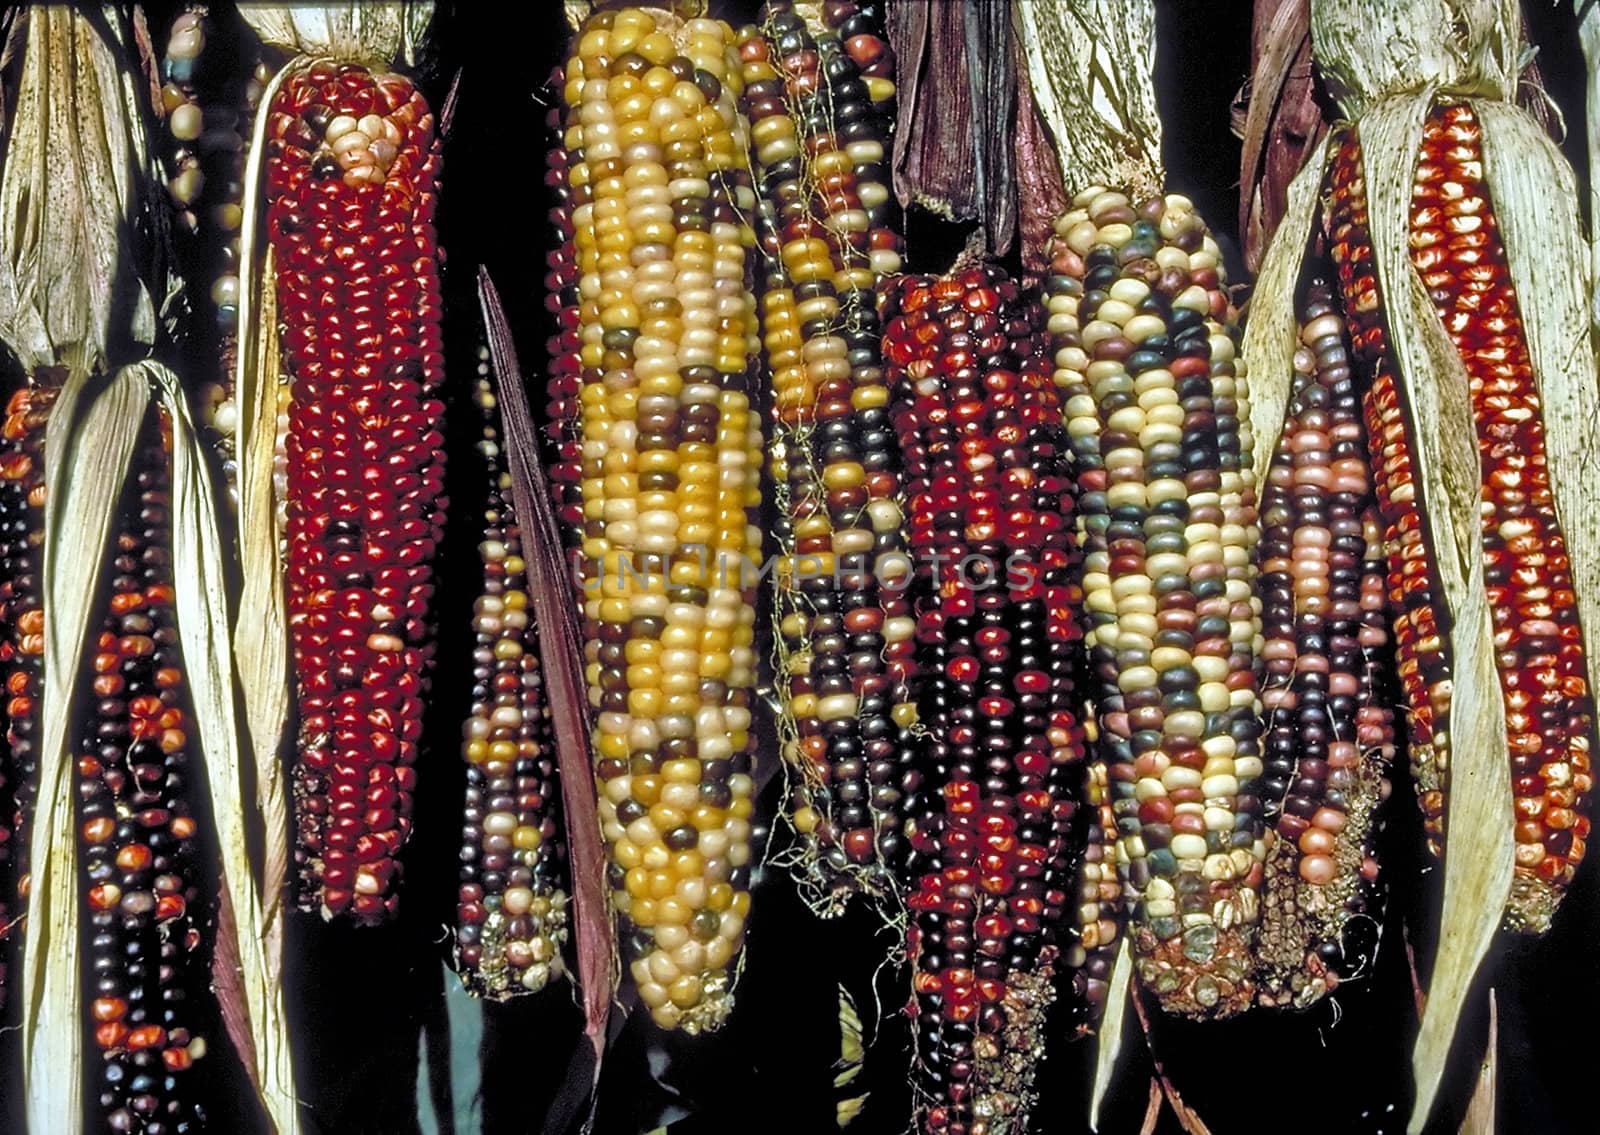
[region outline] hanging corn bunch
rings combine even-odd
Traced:
[[[887,295],[885,353],[895,398],[895,421],[905,462],[910,542],[917,573],[917,637],[927,675],[929,797],[937,800],[914,832],[917,876],[910,896],[915,1038],[926,1131],[1020,1130],[1026,1125],[1057,966],[1070,941],[1066,910],[1076,896],[1073,830],[1083,770],[1083,739],[1074,687],[1081,641],[1073,613],[1081,603],[1071,529],[1072,485],[1067,466],[1068,444],[1051,384],[1041,310],[996,269],[970,268],[939,278],[903,276]]]
[[[409,78],[377,69],[407,50],[432,13],[429,5],[375,4],[332,9],[258,7],[243,13],[265,44],[287,48],[293,56],[266,93],[250,168],[264,164],[265,229],[246,236],[247,252],[264,237],[267,268],[249,294],[274,291],[281,363],[292,388],[286,445],[287,503],[282,602],[292,648],[296,719],[294,858],[300,907],[371,924],[391,917],[397,902],[398,856],[409,832],[423,694],[432,657],[430,560],[442,532],[443,435],[437,389],[443,378],[438,248],[433,224],[440,156],[432,112]],[[251,512],[263,471],[240,477],[247,605],[255,591],[275,610],[277,588],[264,539],[276,528]],[[259,346],[242,350],[240,393],[252,438],[276,428],[276,407],[257,354],[270,350],[271,326],[258,326]],[[277,730],[270,673],[260,674],[258,759]],[[259,620],[241,639],[267,650],[275,636],[275,618]],[[263,461],[241,437],[242,462]]]
[[[1251,565],[1257,534],[1249,402],[1219,250],[1187,198],[1160,195],[1159,133],[1152,82],[1154,7],[1075,0],[1052,8],[1028,4],[1018,9],[1036,99],[1060,149],[1071,208],[1058,219],[1047,291],[1060,393],[1080,492],[1078,538],[1084,554],[1084,619],[1097,721],[1096,758],[1105,762],[1138,976],[1169,1011],[1201,1017],[1239,1013],[1252,999],[1252,949],[1266,849],[1257,781],[1261,774],[1256,663],[1261,636]],[[1066,68],[1047,64],[1058,50],[1074,62]]]
[[[121,14],[44,6],[26,10],[22,65],[0,190],[7,226],[0,234],[0,333],[29,378],[12,398],[4,436],[7,503],[6,679],[14,754],[31,783],[18,786],[27,841],[26,926],[16,996],[21,1008],[23,1088],[29,1130],[74,1135],[82,1130],[189,1129],[204,1119],[203,1076],[188,1071],[215,1039],[194,1030],[213,1015],[200,1002],[216,980],[223,1016],[276,1130],[297,1131],[278,985],[261,950],[263,906],[247,847],[232,670],[228,663],[221,549],[209,480],[175,377],[147,355],[165,336],[157,320],[156,297],[170,298],[165,229],[147,142],[148,93],[130,65],[135,36]],[[217,935],[213,939],[198,857],[212,842],[220,851]],[[101,1056],[93,1090],[83,1092],[85,1034]],[[207,971],[211,948],[240,960],[235,972]],[[200,830],[200,815],[212,816],[216,831]]]
[[[888,125],[879,106],[893,96],[885,45],[857,4],[827,5],[835,27],[783,0],[764,5],[761,29],[746,28],[740,46],[755,168],[761,192],[760,237],[767,259],[762,291],[763,332],[773,381],[774,442],[771,468],[779,499],[776,628],[784,701],[783,754],[799,775],[793,821],[804,842],[795,872],[820,911],[836,914],[855,890],[895,908],[899,899],[893,868],[903,858],[902,798],[911,776],[916,707],[912,687],[913,622],[904,588],[881,576],[905,565],[898,466],[881,357],[875,284],[900,269],[900,254],[884,162]]]
[[[475,602],[472,707],[464,727],[463,748],[467,782],[458,906],[457,963],[469,988],[494,998],[540,989],[562,970],[561,948],[567,937],[567,894],[563,880],[559,799],[553,739],[522,546],[522,531],[513,507],[510,477],[502,451],[498,412],[485,348],[473,392],[484,422],[478,448],[489,483],[481,544],[484,588]]]
[[[1594,661],[1582,632],[1599,618],[1600,568],[1594,549],[1599,520],[1582,474],[1600,429],[1594,358],[1587,336],[1572,337],[1588,302],[1572,173],[1533,118],[1513,105],[1522,61],[1519,12],[1510,0],[1414,0],[1399,6],[1330,0],[1313,4],[1311,25],[1319,64],[1349,119],[1313,158],[1291,191],[1289,212],[1265,264],[1247,347],[1254,370],[1273,384],[1263,402],[1285,401],[1294,316],[1280,302],[1315,266],[1313,232],[1320,221],[1362,395],[1386,558],[1388,610],[1406,713],[1408,755],[1433,846],[1449,844],[1444,867],[1444,928],[1415,1059],[1419,1092],[1411,1130],[1425,1124],[1462,999],[1497,926],[1543,931],[1585,849],[1592,778]],[[1329,197],[1325,215],[1316,215],[1319,190]]]
[[[583,26],[565,71],[566,153],[579,291],[582,546],[586,653],[603,832],[610,850],[613,905],[621,917],[632,975],[657,1024],[693,1032],[718,1026],[725,1018],[748,906],[754,782],[750,772],[751,698],[756,674],[754,576],[762,542],[751,511],[760,504],[761,427],[750,401],[750,357],[759,347],[749,282],[754,198],[747,171],[748,128],[737,108],[742,79],[732,31],[718,20],[678,18],[659,9],[624,8],[597,12]]]

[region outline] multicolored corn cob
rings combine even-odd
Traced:
[[[909,900],[916,1047],[926,1131],[962,1135],[1026,1124],[1057,964],[1070,944],[1067,917],[1077,866],[1073,835],[1083,772],[1083,735],[1073,690],[1082,647],[1073,611],[1081,604],[1072,534],[1073,489],[1039,307],[997,269],[971,268],[943,278],[903,276],[885,298],[885,356],[895,397],[894,418],[906,464],[911,547],[916,556],[918,644],[925,657],[924,714],[930,733],[927,761],[939,807],[914,831],[919,873]]]
[[[236,492],[237,471],[234,444],[238,413],[233,398],[233,375],[237,345],[240,240],[246,150],[252,122],[272,71],[259,61],[240,78],[219,63],[233,52],[250,53],[239,28],[222,28],[208,4],[191,3],[173,20],[163,57],[161,98],[171,144],[169,192],[182,229],[191,238],[179,243],[185,275],[193,282],[191,301],[214,329],[200,331],[192,363],[205,378],[197,390],[205,423],[215,439],[230,494]]]
[[[91,727],[81,734],[76,754],[80,878],[92,998],[89,1002],[92,1032],[103,1061],[97,1095],[104,1131],[195,1132],[205,1125],[204,1083],[188,1071],[206,1053],[207,1039],[197,1028],[201,1011],[190,1002],[208,988],[210,970],[199,902],[201,881],[197,823],[189,808],[191,721],[178,642],[170,546],[169,445],[159,413],[151,412],[118,533],[106,612],[79,700],[95,706]]]
[[[1188,200],[1176,194],[1135,205],[1122,193],[1091,187],[1057,222],[1048,302],[1059,388],[1080,490],[1078,536],[1084,555],[1084,615],[1101,757],[1107,762],[1138,976],[1168,1010],[1198,1017],[1241,1012],[1252,1000],[1251,954],[1265,846],[1256,780],[1261,774],[1256,666],[1261,627],[1252,590],[1256,519],[1246,384],[1235,359],[1235,334],[1218,248]]]
[[[785,696],[784,756],[801,772],[794,823],[805,842],[798,873],[824,912],[837,912],[853,890],[896,901],[895,866],[903,856],[901,801],[912,767],[914,625],[904,590],[881,576],[906,570],[898,462],[881,357],[875,283],[899,269],[900,257],[883,166],[886,133],[855,63],[828,27],[810,28],[785,0],[765,4],[762,29],[747,28],[741,37],[745,98],[762,197],[759,238],[767,255],[762,294],[763,329],[774,388],[772,469],[779,496],[777,602],[779,661]]]
[[[464,728],[463,749],[467,778],[458,909],[458,966],[469,989],[499,1000],[521,991],[537,991],[562,972],[561,948],[567,937],[567,894],[563,880],[559,785],[517,520],[511,505],[510,479],[500,448],[497,406],[484,357],[474,392],[485,423],[478,447],[490,483],[481,553],[485,575],[483,591],[475,603],[472,708]]]
[[[1278,837],[1267,857],[1264,927],[1258,949],[1259,1000],[1264,1004],[1308,1005],[1372,962],[1381,915],[1373,844],[1376,808],[1388,794],[1387,770],[1394,753],[1393,723],[1377,678],[1386,658],[1385,587],[1375,500],[1358,387],[1332,286],[1326,279],[1312,278],[1302,301],[1294,380],[1282,432],[1262,489],[1259,592],[1263,611],[1264,797]]]
[[[399,852],[409,832],[423,694],[432,652],[430,627],[431,557],[443,529],[441,404],[433,394],[443,377],[438,249],[433,227],[440,151],[429,106],[406,77],[320,61],[287,78],[269,109],[268,226],[276,261],[282,350],[293,385],[288,442],[287,594],[299,715],[298,760],[295,767],[296,851],[301,907],[376,923],[395,908]]]
[[[1066,963],[1072,972],[1075,1027],[1080,1036],[1096,1030],[1109,990],[1110,980],[1126,919],[1122,885],[1117,869],[1117,829],[1110,788],[1108,766],[1102,760],[1090,760],[1086,769],[1086,803],[1089,811],[1083,855],[1077,882],[1077,941],[1067,955]],[[1098,732],[1091,718],[1085,720],[1085,738],[1087,750],[1094,751]]]
[[[751,848],[751,702],[756,675],[754,569],[762,545],[753,510],[760,505],[761,422],[751,403],[750,359],[759,348],[750,277],[754,196],[745,167],[749,130],[736,109],[742,81],[732,30],[718,20],[672,18],[640,8],[598,12],[585,25],[566,71],[568,177],[579,280],[585,657],[595,730],[602,830],[610,851],[613,904],[622,917],[632,977],[658,1025],[692,1032],[719,1026],[731,1006],[733,967],[748,913]]]
[[[0,971],[5,970],[12,939],[20,943],[20,921],[25,911],[29,889],[29,827],[38,790],[38,707],[44,646],[41,580],[45,465],[43,455],[44,435],[57,392],[56,387],[28,384],[11,395],[0,432],[0,625],[0,676],[5,693],[4,801],[0,821],[7,837],[0,840],[0,930]],[[0,1004],[5,1000],[4,972],[0,972]]]
[[[1428,113],[1413,188],[1410,228],[1411,259],[1468,374],[1481,463],[1484,566],[1511,759],[1516,816],[1516,867],[1505,922],[1516,929],[1543,931],[1585,851],[1593,776],[1594,711],[1566,544],[1551,498],[1541,407],[1515,292],[1484,175],[1480,129],[1470,105],[1443,99]],[[1371,374],[1366,406],[1388,555],[1388,587],[1401,682],[1406,701],[1411,761],[1432,847],[1442,850],[1449,771],[1450,666],[1447,617],[1440,605],[1411,462],[1414,426],[1395,379],[1367,225],[1359,139],[1351,127],[1338,136],[1329,173],[1331,249],[1358,358]]]

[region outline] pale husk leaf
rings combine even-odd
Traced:
[[[1411,263],[1409,241],[1411,193],[1423,125],[1437,92],[1427,86],[1415,94],[1393,97],[1370,109],[1361,122],[1361,147],[1375,265],[1400,386],[1414,425],[1412,462],[1422,518],[1443,603],[1450,616],[1450,651],[1453,692],[1450,711],[1451,765],[1446,821],[1450,840],[1443,868],[1444,889],[1439,938],[1427,1003],[1412,1057],[1417,1092],[1411,1130],[1420,1131],[1435,1097],[1461,1010],[1498,927],[1510,888],[1514,859],[1510,764],[1485,582],[1480,514],[1481,472],[1467,373]]]
[[[1590,289],[1574,171],[1544,130],[1529,114],[1514,106],[1485,100],[1472,103],[1482,127],[1485,175],[1518,300],[1535,383],[1541,401],[1550,486],[1557,518],[1566,540],[1580,623],[1585,634],[1588,689],[1600,689],[1600,518],[1600,397],[1593,340],[1579,331],[1585,324]],[[1524,928],[1537,931],[1546,928],[1537,922]]]
[[[1305,165],[1289,186],[1287,210],[1269,247],[1248,306],[1241,351],[1250,375],[1251,420],[1254,425],[1252,466],[1264,480],[1281,435],[1285,410],[1293,380],[1293,356],[1300,342],[1296,295],[1319,205],[1328,144],[1324,137],[1308,156]]]
[[[259,879],[264,959],[270,973],[281,972],[283,927],[282,892],[287,872],[289,819],[281,753],[290,712],[289,646],[279,551],[281,536],[273,490],[279,364],[274,264],[270,248],[261,256],[263,240],[260,186],[269,114],[258,114],[245,176],[244,212],[241,229],[239,321],[235,369],[236,400],[239,407],[237,553],[243,582],[233,630],[233,655],[240,681],[263,834]],[[295,68],[291,65],[276,74],[261,98],[265,107]]]
[[[23,946],[20,989],[23,1075],[28,1130],[35,1135],[79,1135],[82,1129],[82,995],[79,987],[77,833],[74,815],[74,693],[122,492],[150,395],[143,364],[134,364],[109,379],[70,373],[60,392],[47,428],[45,446],[46,494],[41,582],[45,632],[40,719],[44,727],[38,767],[38,790],[30,841],[32,880]]]
[[[1154,90],[1155,10],[1153,0],[1034,0],[1013,6],[1035,103],[1058,147],[1065,189],[1070,196],[1094,185],[1116,186],[1143,198],[1162,193],[1165,179],[1161,156],[1161,127]]]
[[[1590,317],[1593,328],[1600,334],[1600,226],[1593,219],[1600,216],[1600,5],[1588,0],[1573,0],[1579,15],[1579,37],[1588,72],[1586,104],[1586,127],[1589,161],[1589,197],[1591,224],[1590,240],[1591,286]]]
[[[413,64],[434,12],[433,0],[363,0],[356,2],[325,4],[304,3],[240,5],[240,14],[265,44],[285,49],[290,54],[355,62],[382,70],[396,64]]]
[[[1489,990],[1489,1014],[1485,1050],[1480,1062],[1479,1075],[1469,1105],[1457,1135],[1495,1135],[1495,1126],[1498,1067],[1498,1010],[1495,989]]]
[[[1089,1122],[1091,1130],[1098,1131],[1101,1106],[1114,1078],[1116,1063],[1121,1051],[1133,970],[1128,938],[1125,934],[1120,942],[1108,985],[1097,1042],[1094,1078],[1091,1092]]]
[[[164,368],[152,368],[170,421],[173,447],[171,505],[175,591],[180,642],[221,856],[221,885],[227,889],[237,930],[239,979],[248,1012],[251,1044],[248,1059],[266,1111],[278,1135],[292,1135],[299,1130],[288,1033],[279,966],[265,957],[264,911],[248,845],[248,817],[259,814],[258,801],[245,797],[246,759],[235,701],[235,673],[230,643],[224,546],[208,464],[177,377]]]
[[[1314,54],[1326,84],[1348,118],[1360,119],[1372,104],[1390,94],[1413,92],[1429,86],[1513,101],[1523,63],[1519,0],[1313,0],[1311,18]]]
[[[136,161],[149,151],[143,119],[145,95],[126,63],[125,43],[103,40],[97,25],[116,37],[126,34],[120,14],[109,8],[95,22],[66,5],[39,5],[29,8],[26,46],[0,190],[0,335],[26,370],[59,365],[82,374],[103,372],[157,338],[155,291],[137,274],[156,259],[138,223],[145,208],[145,171]]]

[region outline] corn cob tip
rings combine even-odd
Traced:
[[[1561,903],[1562,893],[1547,881],[1516,873],[1513,878],[1503,922],[1505,929],[1539,936],[1549,930],[1556,908]]]
[[[1199,924],[1186,929],[1182,934],[1164,939],[1146,925],[1134,930],[1134,945],[1139,956],[1135,966],[1142,984],[1158,996],[1164,1011],[1206,1019],[1230,1017],[1248,1009],[1255,995],[1251,934],[1241,925],[1224,926],[1220,922]]]

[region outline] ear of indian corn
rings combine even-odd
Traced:
[[[443,528],[441,403],[434,395],[443,375],[437,242],[433,222],[439,154],[432,113],[412,82],[396,74],[374,75],[361,66],[318,61],[287,78],[269,109],[268,226],[275,254],[283,355],[293,382],[288,439],[287,597],[299,716],[298,759],[295,766],[296,852],[301,907],[375,923],[391,915],[396,903],[399,852],[408,835],[423,695],[432,653],[429,619],[432,554]]]
[[[30,820],[38,789],[38,701],[41,693],[40,670],[44,646],[42,597],[39,576],[43,535],[44,472],[43,441],[56,388],[29,383],[11,395],[0,435],[0,525],[0,601],[3,605],[3,635],[0,639],[0,675],[5,689],[5,812],[0,819],[8,838],[0,843],[5,871],[0,887],[0,971],[5,970],[11,943],[22,935],[13,934],[25,912],[29,887]],[[4,972],[0,972],[0,1005],[5,995]]]
[[[523,560],[520,528],[511,501],[510,478],[501,452],[497,410],[485,351],[474,393],[484,422],[479,448],[489,485],[480,553],[484,571],[483,591],[475,602],[472,707],[464,727],[463,748],[467,779],[458,907],[457,959],[467,987],[496,999],[539,989],[563,971],[561,948],[567,937],[567,894],[564,883],[558,783],[537,638],[529,601],[527,567]]]
[[[928,676],[924,696],[929,738],[926,760],[937,802],[913,835],[918,852],[907,947],[913,963],[915,1038],[925,1130],[963,1135],[999,1122],[1025,1124],[1058,962],[1070,945],[1065,909],[1075,896],[1074,826],[1083,768],[1083,737],[1073,689],[1082,647],[1073,612],[1081,602],[1071,528],[1072,486],[1039,308],[996,269],[974,267],[943,278],[902,277],[887,297],[885,354],[895,394],[895,420],[906,462],[911,548],[916,555],[918,640]]]
[[[1258,973],[1261,1003],[1307,1005],[1371,963],[1381,916],[1373,844],[1378,806],[1387,794],[1386,770],[1395,750],[1391,716],[1378,681],[1387,643],[1382,551],[1358,387],[1341,316],[1329,281],[1316,276],[1306,286],[1300,317],[1300,348],[1293,357],[1296,373],[1278,446],[1264,480],[1258,592],[1262,597],[1264,633],[1262,695],[1265,728],[1263,793],[1278,837],[1268,855]]]
[[[189,1072],[194,1062],[205,1055],[207,1043],[195,997],[205,990],[210,966],[204,955],[197,823],[189,805],[191,724],[178,642],[170,551],[169,451],[160,414],[150,413],[114,549],[107,611],[82,682],[89,687],[79,704],[95,707],[76,753],[82,911],[92,987],[90,1026],[102,1059],[98,1100],[106,1130],[194,1131],[206,1122],[203,1082]]]
[[[248,62],[259,54],[240,23],[223,20],[205,4],[191,3],[173,20],[163,53],[161,99],[170,146],[168,191],[182,229],[178,246],[185,274],[192,283],[189,301],[197,318],[190,364],[203,379],[197,389],[199,404],[217,445],[230,494],[236,494],[237,458],[235,447],[238,413],[233,391],[238,329],[240,232],[247,139],[271,70],[261,61],[236,73],[222,65],[233,54]]]
[[[916,707],[912,690],[913,625],[903,586],[905,545],[896,454],[879,343],[875,281],[899,269],[899,242],[887,214],[891,207],[883,166],[885,131],[855,60],[827,24],[809,25],[790,4],[777,0],[764,6],[762,29],[746,28],[740,48],[761,204],[760,236],[766,259],[762,295],[763,331],[774,384],[772,470],[779,497],[776,619],[787,731],[783,752],[800,774],[794,824],[806,842],[797,873],[823,911],[836,913],[853,890],[896,903],[895,866],[903,856],[901,800],[908,779]],[[864,30],[854,37],[859,55],[870,55]]]
[[[748,291],[754,195],[744,170],[748,131],[736,109],[741,77],[732,31],[722,22],[627,9],[597,12],[585,25],[566,70],[568,176],[579,277],[585,638],[603,833],[610,849],[613,904],[622,917],[632,977],[658,1025],[694,1031],[719,1026],[731,1006],[733,968],[748,911],[753,780],[750,774],[751,697],[755,678],[753,568],[762,544],[751,510],[760,504],[761,428],[750,402],[750,357],[757,348],[754,300]]]
[[[568,169],[569,161],[564,136],[568,128],[581,133],[581,126],[569,122],[560,97],[565,85],[563,71],[557,67],[548,83],[553,102],[545,120],[550,141],[547,151],[545,184],[554,201],[549,214],[552,242],[546,253],[545,302],[550,322],[546,346],[549,372],[547,387],[548,422],[546,427],[551,457],[547,471],[557,493],[557,514],[566,544],[575,551],[581,544],[583,530],[581,421],[579,411],[581,376],[578,276]]]
[[[1074,1026],[1080,1036],[1096,1030],[1108,996],[1111,974],[1122,939],[1126,914],[1117,867],[1117,829],[1110,788],[1108,766],[1102,759],[1087,762],[1085,800],[1089,810],[1082,858],[1077,881],[1078,907],[1076,921],[1077,941],[1067,959],[1072,972],[1075,1019]],[[1085,717],[1086,747],[1093,752],[1098,733],[1090,716]]]
[[[1080,489],[1078,536],[1084,552],[1085,624],[1101,753],[1108,766],[1137,973],[1168,1010],[1194,1016],[1228,1015],[1249,1005],[1251,954],[1265,846],[1257,781],[1261,773],[1256,665],[1260,633],[1250,566],[1257,534],[1247,396],[1217,247],[1187,199],[1173,195],[1133,205],[1125,194],[1096,187],[1081,192],[1057,223],[1048,303],[1059,387]]]
[[[1544,423],[1518,302],[1484,176],[1480,128],[1470,104],[1443,99],[1429,111],[1411,193],[1410,258],[1468,375],[1481,467],[1484,574],[1507,730],[1515,811],[1516,861],[1505,921],[1513,928],[1543,931],[1583,855],[1589,830],[1594,712],[1567,544],[1552,502]],[[1433,848],[1442,851],[1444,800],[1448,787],[1451,684],[1447,615],[1441,606],[1420,512],[1426,505],[1411,467],[1414,424],[1394,377],[1368,235],[1359,141],[1353,128],[1342,134],[1329,175],[1332,187],[1330,223],[1347,313],[1359,332],[1356,349],[1372,376],[1366,403],[1389,548],[1389,586],[1400,675],[1407,703],[1412,765]]]

